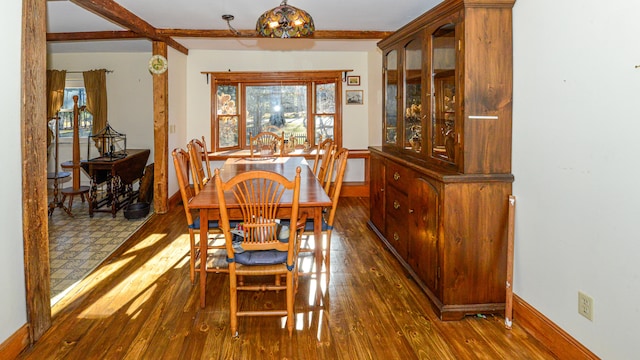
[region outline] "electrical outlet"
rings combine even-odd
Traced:
[[[579,291],[578,294],[578,310],[579,314],[592,321],[593,321],[593,307],[594,305],[593,298],[584,293]]]

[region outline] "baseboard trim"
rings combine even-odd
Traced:
[[[171,209],[172,209],[177,206],[182,202],[180,191],[178,191],[172,195],[168,200],[168,208]]]
[[[597,356],[537,310],[516,295],[514,295],[513,307],[514,313],[514,323],[516,323],[532,336],[541,342],[555,355],[560,359],[600,359]]]
[[[12,335],[1,344],[0,345],[0,359],[14,359],[24,350],[28,347],[29,343],[29,329],[28,324],[25,324]]]
[[[369,188],[369,184],[365,182],[350,182],[344,181],[342,187],[340,196],[345,197],[370,197]]]

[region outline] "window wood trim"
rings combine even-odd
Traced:
[[[342,144],[342,84],[346,79],[346,74],[352,70],[318,70],[314,71],[301,71],[259,72],[255,71],[245,72],[200,72],[207,76],[207,82],[210,78],[210,131],[211,139],[210,143],[213,150],[218,148],[217,102],[217,84],[235,84],[238,88],[238,103],[239,139],[238,143],[240,149],[244,149],[246,140],[244,134],[246,125],[243,112],[246,106],[244,89],[246,84],[253,85],[274,83],[283,85],[307,83],[325,83],[330,82],[336,84],[336,109],[334,123],[334,141],[340,148]],[[308,116],[315,116],[315,86],[311,86],[311,93],[306,101],[312,106],[308,108]]]
[[[241,82],[245,83],[275,81],[294,81],[294,79],[307,81],[332,80],[343,80],[344,74],[354,70],[319,70],[315,71],[306,71],[262,72],[202,72],[202,74],[209,75],[214,81],[223,82],[227,81],[232,82]]]

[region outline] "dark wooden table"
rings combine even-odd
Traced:
[[[132,202],[138,192],[133,190],[133,183],[142,177],[150,153],[150,149],[127,149],[126,156],[120,157],[100,157],[82,161],[81,166],[91,179],[90,204],[89,215],[93,217],[94,212],[110,212],[114,218],[118,210]],[[97,186],[105,183],[107,188],[105,195],[98,199]]]
[[[253,170],[262,170],[273,171],[283,175],[289,179],[294,179],[297,166],[301,166],[301,179],[299,205],[300,214],[306,214],[308,218],[314,218],[314,239],[322,239],[322,209],[332,205],[331,200],[322,187],[303,157],[275,157],[270,159],[258,160],[251,160],[244,158],[236,158],[228,159],[221,168],[220,175],[223,182],[240,173]],[[198,195],[193,198],[187,206],[191,209],[200,210],[200,239],[207,239],[208,233],[208,220],[219,220],[219,206],[214,181],[209,181]],[[200,260],[200,306],[205,307],[206,281],[207,270],[205,259]],[[284,193],[282,203],[283,213],[278,215],[286,219],[287,211],[290,211],[291,199],[287,199],[287,193]],[[320,240],[316,240],[315,253],[317,267],[322,265],[322,248]],[[230,193],[226,200],[228,209],[237,208],[237,202]],[[207,241],[200,241],[200,254],[207,254]]]

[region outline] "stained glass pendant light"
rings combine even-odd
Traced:
[[[273,9],[267,11],[261,15],[256,24],[256,30],[259,35],[265,37],[287,38],[298,37],[307,37],[312,35],[315,29],[312,17],[305,11],[287,4],[287,0],[283,0],[279,6]]]

